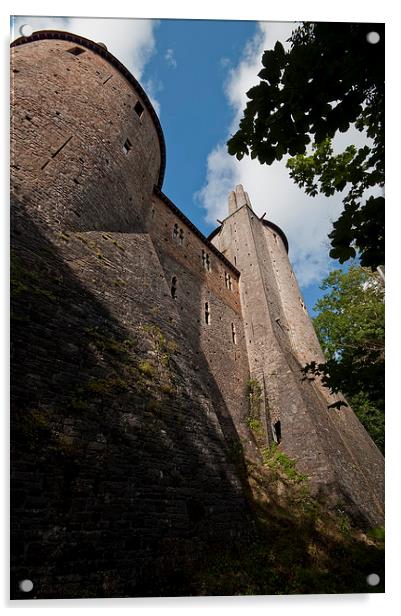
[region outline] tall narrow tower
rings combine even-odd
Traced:
[[[253,210],[248,195],[240,185],[229,196],[229,215],[210,237],[214,244],[240,271],[240,292],[251,377],[258,381],[261,391],[261,419],[264,424],[268,443],[276,441],[287,454],[297,460],[299,469],[309,474],[312,492],[323,496],[331,506],[345,506],[355,516],[359,516],[372,525],[383,521],[383,457],[350,408],[328,409],[334,397],[318,382],[303,379],[302,366],[311,361],[325,361],[288,258],[288,242],[282,230],[271,222],[257,216]]]

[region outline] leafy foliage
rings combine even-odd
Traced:
[[[342,391],[348,398],[359,418],[378,446],[384,449],[384,290],[379,275],[359,266],[351,266],[348,271],[335,270],[322,282],[321,289],[328,292],[316,303],[315,310],[318,314],[314,320],[314,325],[327,360],[325,364],[317,364],[313,361],[304,368],[304,372],[322,376],[323,382],[334,392]]]
[[[384,24],[306,23],[292,33],[290,50],[286,52],[280,42],[276,43],[274,49],[265,51],[262,57],[263,69],[259,72],[260,82],[246,93],[249,99],[237,132],[228,142],[228,152],[240,159],[247,155],[269,165],[287,155],[295,157],[287,162],[291,178],[312,197],[320,192],[328,196],[350,187],[344,201],[344,211],[336,222],[330,236],[332,247],[330,256],[343,262],[360,252],[361,264],[372,268],[384,263],[384,197],[364,198],[365,190],[384,185]],[[337,132],[346,132],[352,123],[360,131],[365,130],[373,145],[357,149],[353,144],[334,157],[331,142]],[[375,46],[367,41],[367,35],[371,30],[379,32],[380,40]],[[312,143],[312,154],[307,155],[307,145]]]

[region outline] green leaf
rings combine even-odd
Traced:
[[[287,165],[292,179],[310,196],[321,194],[330,197],[342,191],[348,191],[343,199],[344,211],[351,202],[357,205],[333,224],[331,256],[343,263],[358,252],[362,263],[373,268],[384,263],[384,205],[371,203],[363,205],[362,201],[365,190],[384,185],[384,45],[374,46],[366,44],[366,25],[351,23],[330,24],[318,23],[305,23],[294,31],[287,52],[279,41],[262,55],[262,68],[259,73],[261,81],[246,93],[249,99],[237,133],[228,143],[228,152],[240,159],[247,154],[261,163],[269,165],[289,153],[293,158]],[[331,142],[335,135],[349,130],[351,123],[370,137],[372,145],[365,145],[357,150],[353,145],[338,154],[333,153]],[[384,42],[384,27],[376,23],[381,38]],[[306,149],[311,140],[310,135],[315,138],[311,153]]]
[[[317,316],[313,320],[316,332],[326,356],[326,363],[320,364],[312,362],[304,367],[303,373],[307,379],[309,375],[320,377],[325,385],[334,393],[342,391],[362,422],[380,448],[384,443],[384,290],[379,274],[353,264],[348,270],[334,270],[322,281],[321,288],[325,292],[315,305],[314,310]],[[328,408],[340,408],[340,404],[335,403]]]

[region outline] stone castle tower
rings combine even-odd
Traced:
[[[313,360],[320,364],[325,360],[288,258],[288,242],[280,227],[254,214],[248,194],[238,185],[229,197],[229,215],[209,237],[214,244],[240,271],[240,295],[246,346],[250,373],[261,386],[262,415],[269,442],[278,441],[283,450],[298,461],[299,465],[308,475],[317,492],[334,505],[340,493],[358,501],[357,507],[367,512],[375,508],[379,517],[382,504],[382,457],[362,426],[349,407],[328,411],[329,405],[339,399],[318,382],[305,382],[300,369]]]
[[[125,67],[100,44],[62,31],[40,31],[12,43],[11,205],[12,316],[12,561],[15,581],[35,572],[44,596],[74,596],[82,552],[93,561],[93,582],[107,587],[107,571],[117,567],[126,575],[123,592],[134,594],[143,584],[150,566],[153,577],[157,550],[174,545],[176,558],[212,537],[229,538],[240,534],[250,510],[237,470],[238,454],[257,460],[260,453],[249,423],[249,382],[258,384],[258,413],[265,445],[276,442],[309,478],[311,490],[332,508],[341,507],[369,527],[383,522],[383,458],[349,407],[327,410],[332,398],[319,383],[302,379],[301,368],[306,362],[324,360],[288,258],[285,234],[273,223],[256,215],[241,185],[230,194],[228,216],[207,239],[162,191],[166,155],[162,128],[145,91]]]

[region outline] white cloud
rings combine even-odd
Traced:
[[[269,166],[259,164],[257,160],[246,157],[239,161],[227,153],[225,142],[216,145],[207,158],[206,183],[196,195],[207,212],[206,218],[208,222],[216,224],[216,218],[223,219],[228,213],[228,193],[237,184],[243,184],[250,197],[254,210],[260,215],[266,212],[266,217],[280,226],[288,238],[290,249],[290,257],[301,286],[306,286],[320,281],[328,272],[330,267],[328,234],[331,230],[333,221],[337,219],[342,209],[342,197],[338,194],[330,198],[319,195],[313,198],[307,196],[290,178],[284,159]],[[257,32],[247,45],[240,63],[229,71],[225,85],[225,93],[233,112],[232,126],[227,127],[227,139],[236,132],[242,113],[247,101],[246,92],[258,82],[257,74],[262,68],[261,57],[264,50],[273,47],[277,40],[288,46],[285,42],[289,37],[295,24],[289,23],[272,23],[264,22],[259,24]],[[336,143],[343,146],[353,142],[357,145],[361,145],[367,141],[355,129],[352,133],[341,135]]]
[[[157,99],[157,94],[163,90],[163,85],[161,81],[156,79],[149,78],[141,84],[146,92],[148,97],[150,100],[154,108],[156,113],[160,120],[160,104]]]
[[[142,78],[145,66],[155,50],[155,39],[154,32],[159,22],[157,20],[139,19],[95,18],[77,18],[18,16],[14,21],[12,36],[13,39],[20,36],[20,27],[25,24],[31,25],[34,31],[46,29],[64,30],[85,37],[94,41],[104,43],[112,54],[129,69],[138,81]]]
[[[272,48],[277,40],[281,40],[286,49],[289,45],[285,42],[289,37],[295,25],[294,23],[276,23],[260,22],[258,30],[253,38],[246,45],[243,56],[238,66],[231,69],[228,80],[225,85],[226,94],[230,104],[235,112],[231,128],[235,131],[247,101],[246,92],[258,82],[257,75],[262,67],[261,60],[262,54],[265,49]]]
[[[175,58],[173,49],[169,48],[170,49],[167,49],[164,57],[167,63],[170,67],[175,68],[177,67],[177,62]]]

